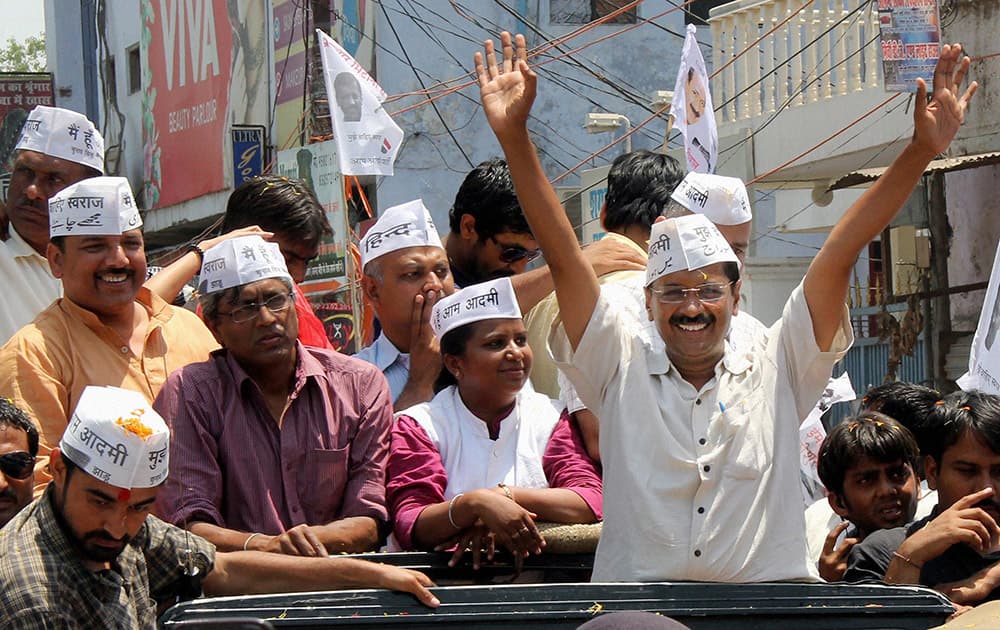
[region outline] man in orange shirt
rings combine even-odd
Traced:
[[[50,200],[50,240],[46,253],[54,276],[61,280],[65,297],[57,300],[0,348],[0,391],[29,414],[41,431],[36,489],[50,480],[42,471],[50,451],[61,439],[69,414],[87,385],[110,385],[140,391],[151,403],[171,372],[190,363],[205,360],[218,345],[208,330],[194,314],[171,306],[142,286],[147,271],[140,216],[126,178],[100,177],[82,181],[64,189]]]

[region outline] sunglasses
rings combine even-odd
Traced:
[[[0,470],[4,475],[13,479],[22,480],[29,478],[32,475],[35,461],[35,457],[24,451],[17,451],[0,455]]]
[[[500,261],[506,264],[512,264],[526,258],[529,263],[539,257],[542,253],[540,249],[529,250],[523,247],[515,245],[506,245],[499,242],[496,238],[491,236],[490,238],[501,250],[499,257]]]

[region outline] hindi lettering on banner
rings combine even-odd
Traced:
[[[671,105],[670,113],[674,120],[674,126],[684,137],[688,172],[714,173],[717,165],[718,147],[718,134],[705,63],[696,38],[696,27],[688,24],[679,68],[674,90],[674,99]]]
[[[884,83],[886,91],[905,92],[916,92],[916,78],[921,77],[931,86],[934,71],[940,52],[940,28],[938,4],[937,0],[878,0],[878,11]]]
[[[394,122],[382,105],[386,97],[385,93],[360,64],[327,34],[317,29],[317,38],[320,44],[325,83],[327,91],[341,171],[344,175],[392,175],[395,158],[403,139],[403,132]]]

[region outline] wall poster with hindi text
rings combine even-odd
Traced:
[[[9,160],[20,136],[21,129],[31,110],[37,105],[54,106],[53,78],[51,73],[0,73],[0,202],[5,202],[10,179]]]
[[[940,30],[938,0],[878,0],[881,52],[885,90],[899,92],[916,92],[916,78],[923,78],[930,89],[935,68],[940,52]]]

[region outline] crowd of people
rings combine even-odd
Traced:
[[[315,196],[303,182],[270,175],[253,178],[232,192],[220,235],[193,245],[177,260],[148,279],[140,213],[126,179],[103,175],[103,142],[93,123],[75,112],[40,106],[29,115],[15,152],[0,255],[7,294],[0,304],[0,611],[16,627],[149,627],[163,607],[195,596],[370,587],[408,591],[428,606],[440,605],[423,574],[334,554],[380,550],[453,550],[452,563],[470,552],[475,568],[503,548],[519,560],[547,548],[540,523],[603,524],[593,566],[594,581],[682,581],[873,580],[934,587],[962,606],[987,601],[1000,584],[1000,398],[978,392],[942,393],[900,382],[869,391],[861,413],[833,429],[821,448],[818,470],[829,497],[804,511],[801,504],[798,430],[854,339],[845,303],[854,260],[891,221],[932,159],[949,147],[977,86],[962,87],[970,63],[958,46],[943,46],[931,90],[919,80],[912,141],[837,223],[775,324],[767,327],[740,308],[740,291],[753,214],[745,186],[739,179],[682,171],[672,157],[643,150],[623,155],[612,164],[602,219],[609,235],[583,249],[538,160],[526,123],[537,89],[522,37],[503,33],[499,58],[491,40],[475,58],[483,110],[505,156],[479,164],[460,185],[444,241],[420,199],[385,210],[360,240],[362,290],[381,324],[378,338],[353,358],[333,351],[299,284],[330,227]],[[171,304],[197,276],[197,310]],[[542,253],[547,265],[526,269]]]

